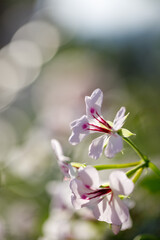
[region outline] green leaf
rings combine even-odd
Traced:
[[[133,135],[137,135],[133,133],[127,129],[123,128],[122,128],[118,131],[119,135],[120,135],[127,138]]]
[[[125,115],[125,120],[126,120],[130,113],[128,112],[126,116]]]

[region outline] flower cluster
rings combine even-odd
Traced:
[[[101,112],[101,108],[103,99],[103,94],[100,89],[96,89],[91,95],[85,97],[86,109],[86,114],[71,123],[71,128],[72,132],[69,141],[73,146],[79,143],[90,133],[102,133],[102,135],[92,141],[89,147],[89,156],[94,159],[98,159],[102,154],[104,149],[104,153],[107,158],[112,158],[123,149],[123,139],[136,151],[141,160],[135,162],[119,164],[87,166],[83,164],[72,162],[68,157],[64,156],[60,143],[57,140],[53,139],[51,143],[59,164],[60,168],[66,179],[70,181],[71,199],[72,204],[75,209],[86,207],[91,211],[97,220],[106,222],[112,226],[112,232],[117,235],[120,230],[124,230],[132,226],[132,222],[130,216],[128,207],[123,199],[128,197],[132,192],[134,188],[134,183],[137,181],[145,167],[149,167],[160,176],[160,170],[144,155],[139,150],[128,137],[133,135],[129,130],[122,128],[128,115],[125,115],[125,107],[121,107],[114,118],[113,122],[105,120]],[[118,169],[111,172],[109,176],[108,183],[101,184],[98,170],[103,170],[105,169]],[[119,168],[128,168],[133,167],[132,169],[127,172],[119,170]]]
[[[75,208],[78,209],[85,206],[91,208],[96,219],[100,221],[104,221],[112,225],[113,233],[117,234],[121,228],[124,229],[129,228],[131,224],[130,220],[129,211],[127,207],[123,201],[119,197],[119,195],[123,195],[127,196],[133,191],[134,185],[132,181],[126,177],[125,173],[121,171],[115,171],[110,174],[109,179],[109,186],[101,187],[99,179],[99,175],[96,169],[90,165],[85,168],[79,169],[77,178],[71,180],[70,185],[73,194],[72,197],[72,203]]]

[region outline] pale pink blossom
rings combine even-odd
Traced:
[[[85,97],[86,109],[86,115],[84,115],[80,118],[72,122],[71,125],[72,133],[69,139],[70,143],[73,145],[75,145],[81,142],[85,136],[89,135],[88,134],[97,132],[104,133],[103,135],[93,140],[89,147],[89,156],[93,158],[98,159],[102,154],[103,149],[105,146],[105,150],[104,152],[107,157],[110,158],[114,157],[114,155],[122,150],[123,146],[123,142],[122,138],[118,133],[118,129],[119,131],[122,127],[124,123],[127,116],[127,114],[125,117],[125,107],[121,107],[119,111],[117,113],[114,119],[113,124],[111,124],[104,119],[101,113],[101,109],[103,98],[103,94],[101,90],[96,88],[90,97],[88,96]]]
[[[64,155],[61,145],[56,139],[52,139],[51,142],[52,149],[53,149],[57,159],[58,164],[62,173],[63,173],[65,181],[66,180],[72,178],[70,177],[75,177],[76,173],[77,170],[73,167],[71,166],[70,162],[70,158],[65,156]]]
[[[51,198],[51,208],[56,209],[66,210],[69,211],[73,212],[73,207],[70,200],[71,191],[69,185],[69,181],[60,181],[62,182],[56,181],[52,181],[47,183],[46,188],[47,192],[50,194]]]
[[[78,170],[78,177],[71,180],[70,187],[73,193],[72,198],[72,203],[75,208],[79,209],[83,207],[87,207],[91,209],[96,219],[100,221],[104,221],[112,225],[112,230],[116,235],[121,229],[123,230],[131,227],[130,217],[128,208],[124,202],[119,197],[119,195],[129,196],[133,190],[134,186],[133,182],[128,178],[124,172],[120,171],[114,171],[110,174],[109,179],[109,185],[103,188],[100,183],[98,171],[93,167],[89,166]]]

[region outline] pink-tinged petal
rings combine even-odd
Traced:
[[[116,131],[120,129],[123,125],[126,118],[125,113],[126,110],[125,107],[121,107],[119,111],[117,113],[113,122],[113,129]]]
[[[132,220],[130,216],[129,216],[127,221],[123,223],[121,229],[122,231],[128,229],[132,227]]]
[[[58,161],[65,162],[66,160],[66,162],[70,160],[71,159],[63,155],[63,151],[61,146],[59,142],[55,139],[52,139],[51,141],[51,145],[54,151]]]
[[[115,235],[117,235],[121,229],[121,225],[118,225],[112,224],[112,230]]]
[[[63,174],[65,178],[65,180],[66,180],[70,179],[69,168],[70,164],[69,164],[65,162],[61,162],[59,161],[58,163],[61,171]]]
[[[89,156],[95,159],[97,159],[102,155],[104,144],[107,139],[107,137],[108,136],[105,135],[101,136],[93,140],[89,147]]]
[[[110,174],[109,178],[110,186],[112,190],[115,193],[113,194],[119,195],[123,195],[127,196],[130,195],[134,188],[134,183],[128,178],[124,172],[120,171],[116,170],[118,171],[114,171]]]
[[[111,219],[112,213],[111,208],[109,204],[109,198],[108,200],[107,196],[100,200],[99,203],[93,206],[92,209],[94,215],[96,219],[100,221],[104,221],[108,223],[112,223]]]
[[[108,142],[107,146],[106,146],[105,150],[104,154],[105,152],[106,157],[111,158],[113,158],[115,154],[121,151],[123,147],[123,141],[121,137],[122,136],[120,136],[117,134],[110,136]]]
[[[121,107],[118,111],[115,117],[114,121],[118,121],[120,119],[124,117],[126,110],[126,108],[125,107]]]
[[[52,139],[51,141],[51,145],[55,153],[56,157],[58,161],[58,166],[59,164],[60,169],[63,174],[65,178],[65,179],[69,179],[70,178],[69,169],[69,165],[68,161],[70,161],[70,158],[67,157],[63,155],[63,151],[61,146],[59,142],[55,139]]]
[[[75,145],[81,142],[84,137],[90,133],[90,131],[88,129],[88,120],[86,115],[83,116],[79,119],[76,120],[71,123],[72,134],[71,135],[69,139],[69,142],[73,145]]]
[[[125,116],[125,111],[126,111],[125,107],[121,107],[117,113],[114,119],[114,123],[118,121]]]
[[[98,203],[99,204],[93,206],[92,209],[94,216],[100,221],[104,221],[110,224],[114,224],[115,225],[120,226],[125,222],[128,220],[129,215],[129,211],[127,207],[120,198],[110,194],[108,196],[104,197],[104,199]]]
[[[111,223],[117,225],[123,225],[121,224],[128,220],[129,215],[129,211],[127,207],[123,202],[118,196],[114,196],[113,194],[113,198],[111,202],[110,201],[111,213],[112,211],[111,219]]]
[[[97,170],[93,167],[92,166],[88,166],[84,168],[79,170],[78,173],[78,175],[83,183],[83,185],[87,187],[89,189],[95,189],[99,188],[100,183],[99,179],[99,175]]]
[[[71,196],[71,200],[72,204],[75,209],[79,209],[84,207],[88,207],[86,208],[91,209],[96,206],[99,201],[101,201],[101,199],[100,199],[97,197],[96,197],[92,199],[88,199],[86,195],[85,194],[80,198],[78,198],[74,195]]]
[[[89,202],[89,201],[86,196],[86,190],[87,190],[83,184],[79,179],[75,178],[76,179],[71,180],[70,184],[70,188],[71,188],[73,194],[71,198],[72,203],[74,207],[74,208],[79,209],[85,205],[85,204]]]
[[[90,97],[88,96],[85,97],[86,107],[86,113],[89,118],[93,119],[93,115],[97,113],[96,112],[100,115],[101,115],[101,107],[103,99],[103,93],[100,89],[96,89],[96,91],[95,89]]]
[[[126,119],[126,116],[122,117],[124,118],[119,119],[119,121],[115,123],[113,123],[113,128],[116,132],[117,131],[123,127],[121,126],[123,126]]]
[[[89,187],[89,186],[83,184],[83,183],[80,179],[74,178],[76,179],[71,180],[70,185],[70,189],[71,187],[72,194],[71,198],[72,204],[76,209],[79,209],[83,207],[88,207],[90,208],[98,203],[100,199],[98,198],[100,197],[96,197],[92,190]]]
[[[72,179],[77,176],[77,172],[78,172],[77,168],[74,167],[70,164],[68,164],[68,169],[69,171],[68,172],[69,174]]]

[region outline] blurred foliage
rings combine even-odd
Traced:
[[[133,239],[136,240],[158,240],[158,238],[152,235],[148,235],[147,234],[143,235],[140,235]]]

